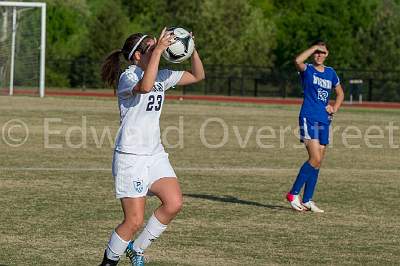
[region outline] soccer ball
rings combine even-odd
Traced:
[[[163,52],[162,56],[168,61],[172,63],[180,63],[191,57],[194,50],[194,43],[193,39],[188,31],[182,28],[178,27],[172,27],[167,29],[167,32],[172,32],[175,36],[176,41],[172,44]]]

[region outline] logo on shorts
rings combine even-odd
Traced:
[[[140,193],[143,191],[143,180],[136,180],[138,181],[133,181],[134,187],[137,192]]]

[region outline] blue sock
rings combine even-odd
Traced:
[[[302,201],[305,203],[311,200],[313,196],[317,182],[319,173],[319,169],[313,168],[312,169],[311,174],[305,183],[304,193]]]
[[[290,192],[290,194],[294,195],[298,195],[300,192],[303,186],[307,180],[312,174],[312,171],[315,170],[309,163],[307,160],[301,167],[297,177]]]

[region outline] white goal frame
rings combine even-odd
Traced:
[[[17,7],[34,7],[41,8],[41,33],[40,56],[40,71],[39,94],[40,97],[44,97],[45,93],[45,60],[46,38],[46,3],[40,2],[14,2],[6,1],[4,2],[0,2],[0,6],[13,7],[13,18],[11,48],[11,59],[10,74],[9,95],[13,95],[14,87],[14,74],[15,52],[16,26],[17,11]]]

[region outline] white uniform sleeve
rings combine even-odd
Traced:
[[[183,75],[184,71],[174,71],[166,69],[164,69],[159,71],[159,76],[160,82],[163,82],[164,84],[164,89],[167,90],[172,87],[176,85],[179,82]]]
[[[140,80],[142,74],[137,71],[130,71],[128,70],[121,74],[119,81],[117,93],[118,96],[124,98],[128,98],[132,96],[133,94],[133,89]]]

